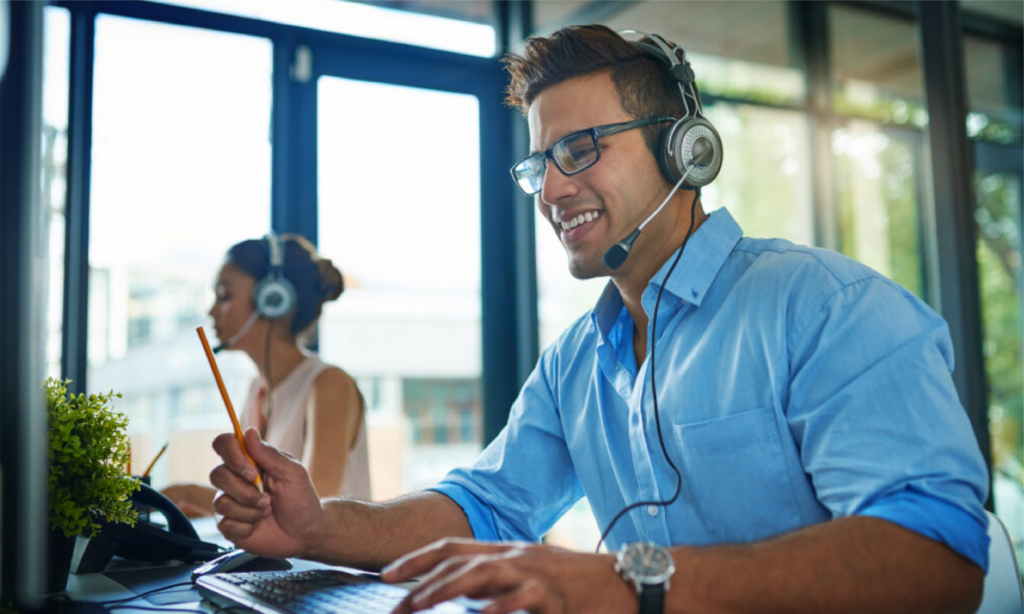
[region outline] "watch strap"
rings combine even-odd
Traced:
[[[657,584],[644,584],[639,595],[639,614],[663,614],[664,610],[664,605],[665,587],[663,583]]]

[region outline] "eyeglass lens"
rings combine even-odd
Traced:
[[[596,162],[598,155],[597,143],[591,131],[568,136],[558,142],[551,148],[551,156],[555,163],[562,172],[568,175],[580,172]],[[546,156],[541,152],[528,158],[515,167],[513,173],[521,189],[528,194],[535,194],[541,190],[546,170]]]

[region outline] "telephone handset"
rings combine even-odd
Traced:
[[[115,554],[126,559],[154,563],[175,559],[187,562],[207,561],[221,555],[225,550],[215,544],[202,541],[185,515],[163,494],[142,482],[141,489],[131,495],[132,504],[141,513],[134,527],[124,524],[100,521],[102,531],[90,540],[75,571],[79,573],[102,572]],[[148,521],[148,512],[152,510],[162,513],[167,522],[167,527]]]

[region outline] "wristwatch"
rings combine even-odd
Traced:
[[[663,614],[665,592],[670,588],[670,579],[675,570],[674,562],[668,550],[650,542],[642,541],[624,545],[618,553],[614,570],[625,580],[633,585],[639,597],[639,614]]]

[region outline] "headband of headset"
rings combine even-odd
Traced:
[[[669,183],[674,184],[684,177],[683,185],[690,189],[698,189],[710,183],[716,178],[722,164],[722,144],[716,129],[705,117],[695,85],[695,75],[683,49],[677,45],[672,45],[659,35],[624,29],[619,35],[633,34],[642,36],[652,42],[640,41],[629,41],[634,45],[642,49],[668,66],[670,74],[677,83],[683,103],[684,115],[671,126],[662,132],[656,150],[656,158],[663,175]]]

